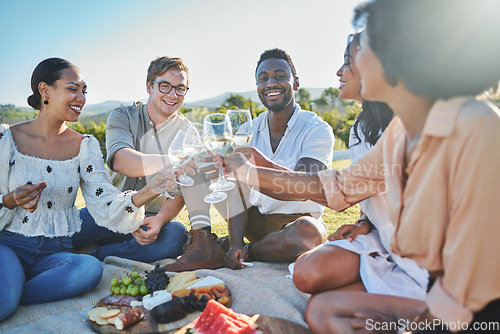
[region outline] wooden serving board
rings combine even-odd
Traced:
[[[151,312],[141,307],[137,307],[144,312],[145,317],[137,323],[123,330],[119,330],[113,325],[99,325],[95,322],[87,319],[91,328],[96,332],[102,334],[116,334],[120,333],[132,334],[155,333],[173,333],[178,329],[190,323],[201,315],[200,311],[190,313],[184,318],[177,321],[165,324],[160,324],[155,321],[151,315]],[[122,306],[110,305],[100,302],[93,307],[95,308],[104,306],[109,309],[120,309],[122,315],[132,308],[129,306]],[[232,295],[230,289],[226,287],[225,289],[228,291],[229,302],[224,306],[230,307],[232,303]]]

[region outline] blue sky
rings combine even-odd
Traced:
[[[347,35],[354,31],[350,23],[353,9],[361,0],[251,0],[246,1],[238,0],[90,0],[79,2],[56,0],[0,0],[0,43],[0,105],[9,103],[24,107],[30,91],[30,76],[35,66],[42,60],[49,57],[59,57],[68,59],[80,68],[87,81],[89,93],[87,103],[92,104],[110,100],[130,101],[147,98],[145,83],[147,67],[154,58],[165,55],[183,58],[190,70],[191,86],[185,101],[195,101],[227,92],[241,92],[255,89],[254,72],[256,63],[261,52],[269,48],[280,47],[290,54],[296,66],[302,87],[338,87],[338,80],[335,74],[341,63]]]

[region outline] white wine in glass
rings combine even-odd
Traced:
[[[174,169],[181,167],[190,161],[191,155],[186,149],[184,145],[186,138],[186,133],[182,130],[177,133],[168,150],[168,156],[171,163]],[[182,186],[191,186],[194,184],[194,180],[190,177],[182,174],[174,181],[178,184]]]
[[[206,145],[208,150],[215,154],[217,154],[217,153],[222,155],[226,153],[231,146],[232,142],[232,140],[228,138],[209,138],[208,140],[207,138],[205,145]]]
[[[232,142],[232,131],[228,116],[226,114],[218,113],[208,115],[204,118],[203,131],[203,137],[206,148],[213,154],[219,154],[223,155],[229,148]],[[226,180],[224,176],[222,166],[219,166],[219,177],[216,183],[211,184],[209,188],[215,192],[232,190],[235,186],[235,184]]]
[[[234,134],[233,137],[233,142],[231,146],[233,149],[234,150],[241,148],[250,146],[250,143],[252,139],[252,135],[250,134]]]
[[[227,114],[229,118],[231,125],[233,134],[232,143],[231,147],[235,150],[239,148],[246,147],[250,146],[251,141],[253,132],[252,121],[250,110],[241,109],[239,110],[228,110]]]

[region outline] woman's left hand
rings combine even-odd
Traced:
[[[150,189],[158,193],[157,189],[162,189],[163,192],[169,192],[175,189],[176,185],[174,180],[177,175],[172,168],[167,167],[151,177],[147,184]]]

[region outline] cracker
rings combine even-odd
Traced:
[[[99,325],[104,326],[102,325],[106,325],[108,324],[108,320],[106,319],[101,318],[103,317],[97,316],[95,322]]]
[[[108,324],[113,325],[115,325],[115,321],[118,317],[119,315],[109,318],[107,318]]]
[[[105,310],[108,310],[104,307],[99,307],[92,309],[86,314],[88,315],[90,320],[93,321],[95,321],[96,316],[101,312]]]
[[[99,315],[100,315],[101,318],[105,319],[114,317],[120,314],[121,311],[118,309],[108,309],[110,310],[101,311]]]

